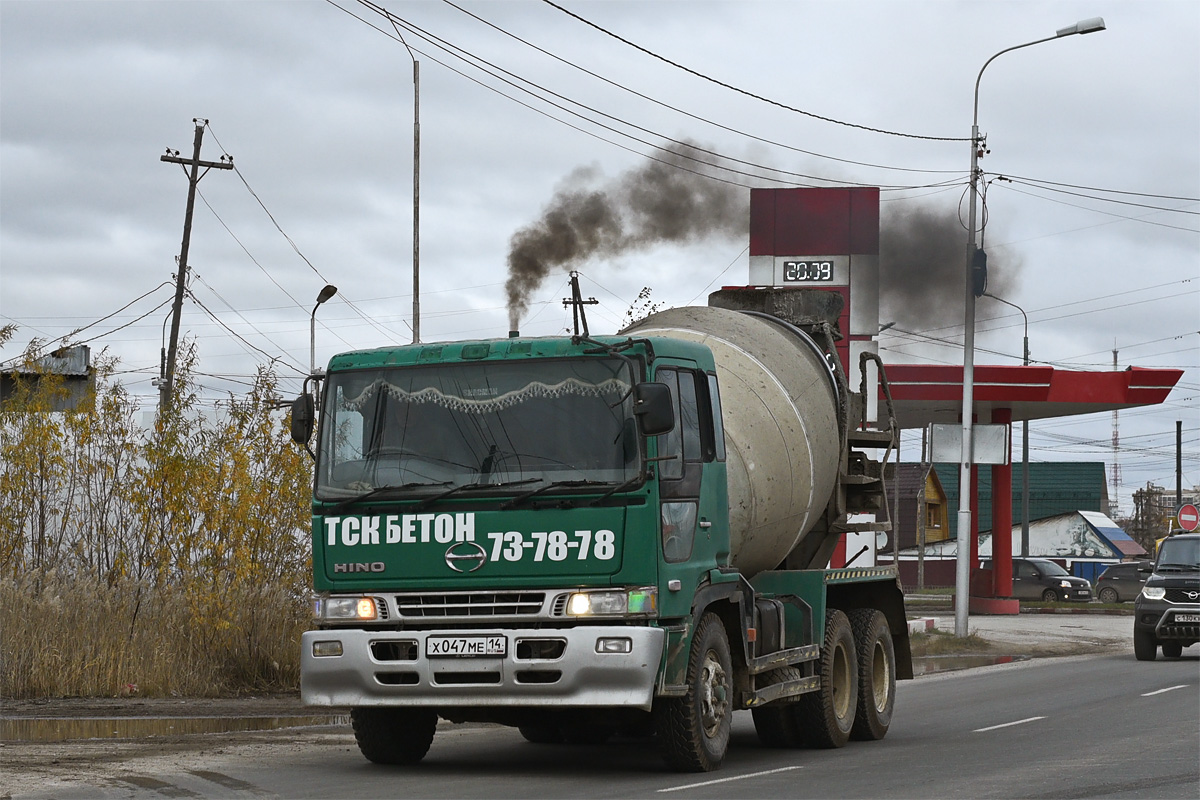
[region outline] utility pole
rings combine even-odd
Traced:
[[[171,402],[183,297],[186,285],[187,263],[195,198],[198,182],[210,168],[233,169],[232,156],[222,155],[220,162],[202,161],[200,157],[204,129],[208,121],[204,119],[194,118],[195,127],[194,152],[191,159],[180,158],[179,151],[168,149],[166,154],[160,157],[160,161],[190,166],[189,184],[182,241],[176,279],[176,289],[172,314],[172,321],[164,375],[160,376],[160,412],[168,408]],[[203,174],[199,171],[201,166],[205,168]]]

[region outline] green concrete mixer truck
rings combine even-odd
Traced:
[[[292,435],[315,455],[312,537],[315,625],[302,639],[301,692],[308,706],[349,706],[356,739],[365,758],[381,764],[412,764],[427,755],[439,720],[515,725],[530,742],[598,743],[616,735],[654,739],[669,766],[680,771],[714,771],[726,755],[734,711],[751,710],[759,739],[775,747],[840,747],[850,739],[880,740],[890,725],[897,680],[913,676],[902,592],[894,569],[870,566],[827,568],[839,537],[848,530],[885,529],[885,455],[895,444],[895,426],[864,424],[864,393],[850,391],[827,325],[712,307],[685,307],[653,314],[615,336],[576,336],[417,344],[338,354],[329,361],[318,395],[309,384],[293,405]]]

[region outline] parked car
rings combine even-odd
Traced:
[[[1135,602],[1134,649],[1137,660],[1153,661],[1160,646],[1165,657],[1178,658],[1185,647],[1200,641],[1200,534],[1178,534],[1161,541],[1152,570]]]
[[[1152,568],[1152,562],[1127,562],[1110,565],[1099,575],[1094,585],[1094,593],[1101,602],[1108,603],[1131,601],[1137,597]]]
[[[1072,576],[1060,565],[1047,558],[1012,558],[1012,598],[1040,600],[1047,602],[1066,601],[1090,601],[1092,594],[1090,582],[1083,578]],[[991,568],[991,561],[984,561],[983,568]]]

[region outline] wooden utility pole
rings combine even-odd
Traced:
[[[233,169],[232,156],[222,155],[219,162],[203,161],[199,159],[204,130],[208,120],[195,118],[194,152],[191,159],[181,158],[179,152],[170,150],[159,159],[164,162],[175,163],[191,167],[182,241],[176,279],[176,291],[173,306],[172,321],[164,374],[160,376],[160,411],[167,409],[171,402],[183,297],[186,285],[187,263],[195,198],[198,182],[210,168]],[[199,171],[201,166],[205,168],[203,174]]]

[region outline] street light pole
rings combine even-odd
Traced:
[[[310,317],[310,376],[316,372],[315,361],[315,314],[320,305],[327,301],[337,293],[337,287],[333,285],[326,285],[318,295]]]
[[[1021,548],[1020,555],[1026,558],[1029,554],[1029,524],[1030,520],[1029,503],[1029,464],[1028,460],[1029,446],[1029,420],[1025,418],[1022,422],[1022,505]],[[1014,303],[989,293],[984,294],[990,298],[1016,309],[1022,314],[1024,325],[1023,348],[1023,365],[1028,366],[1030,362],[1028,319],[1025,310]]]
[[[1072,26],[1058,30],[1055,35],[1004,49],[991,56],[980,69],[975,85],[973,119],[970,141],[971,153],[969,182],[968,235],[964,281],[965,291],[962,426],[962,448],[960,460],[959,505],[957,525],[955,636],[962,637],[968,636],[969,585],[972,526],[970,505],[971,471],[974,456],[972,432],[975,310],[976,295],[973,274],[977,248],[977,194],[979,177],[978,160],[984,147],[978,128],[979,87],[984,70],[1000,55],[1070,35],[1096,32],[1106,29],[1103,19],[1098,17],[1082,21]]]
[[[413,344],[420,343],[419,260],[419,226],[420,162],[420,137],[419,96],[420,92],[419,69],[419,62],[408,45],[395,19],[389,14],[389,20],[413,62],[414,104],[413,186],[413,319],[412,323],[413,337]]]

